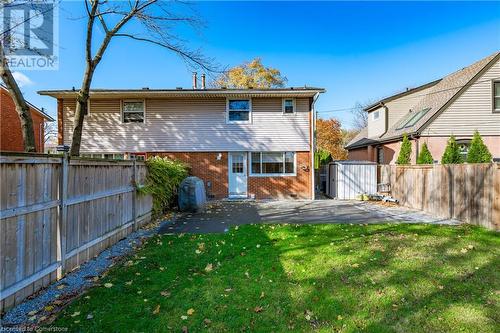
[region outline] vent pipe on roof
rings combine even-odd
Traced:
[[[192,87],[193,89],[197,89],[197,72],[193,72],[192,77]]]
[[[206,76],[207,75],[203,74],[201,76],[201,89],[204,89],[202,90],[206,89]]]

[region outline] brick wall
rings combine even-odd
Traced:
[[[248,193],[255,196],[258,199],[283,198],[302,198],[309,199],[312,197],[311,190],[311,174],[312,170],[310,156],[310,152],[297,152],[297,176],[275,177],[248,177]],[[191,166],[190,174],[199,177],[204,181],[206,186],[211,182],[211,188],[206,190],[216,199],[226,198],[228,195],[228,152],[163,152],[159,153],[155,152],[153,153],[148,153],[147,156],[164,156],[182,161]],[[218,154],[221,154],[221,159],[217,160]]]
[[[266,199],[275,198],[290,199],[294,198],[307,199],[312,199],[311,186],[311,173],[313,173],[310,156],[310,152],[297,152],[297,176],[259,177],[248,177],[248,190],[250,195],[254,195],[258,199]]]
[[[180,152],[165,153],[155,153],[147,153],[147,157],[156,155],[161,156],[165,156],[169,158],[179,160],[185,162],[191,167],[190,174],[200,178],[204,181],[208,194],[212,194],[217,199],[227,198],[228,194],[228,154],[225,152],[188,152],[184,153]],[[218,154],[221,154],[221,159],[217,160]],[[211,182],[211,188],[208,188],[208,182]]]
[[[16,111],[14,102],[7,91],[0,87],[0,151],[24,151],[24,147],[20,121]],[[44,119],[37,111],[32,111],[31,114],[33,122],[36,150],[38,152],[44,152],[43,131],[43,125]]]

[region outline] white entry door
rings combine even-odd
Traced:
[[[247,198],[247,152],[229,152],[229,173],[228,171],[229,178],[229,197],[236,198]]]

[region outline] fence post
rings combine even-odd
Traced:
[[[58,245],[57,258],[60,263],[60,266],[57,271],[57,279],[61,278],[63,273],[65,269],[66,259],[66,249],[67,251],[66,243],[67,215],[67,202],[68,182],[69,160],[69,156],[67,151],[63,152],[60,177],[60,210],[57,240]]]
[[[137,180],[136,173],[137,175],[136,168],[136,160],[134,157],[133,161],[132,180],[132,185],[134,188],[132,194],[132,207],[133,227],[134,232],[138,229],[137,222],[136,204],[137,198],[136,188],[137,184]]]

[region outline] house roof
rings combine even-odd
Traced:
[[[413,107],[413,111],[404,116],[382,135],[378,137],[367,137],[367,130],[363,131],[349,142],[346,148],[356,148],[365,146],[371,143],[393,141],[401,138],[404,133],[417,135],[459,96],[471,85],[475,82],[480,75],[500,59],[500,51],[480,60],[469,66],[450,74],[439,80],[431,82],[426,86],[431,89],[426,93],[421,95],[420,98]],[[403,98],[407,95],[400,95],[392,99]],[[376,108],[372,105],[367,108],[368,111]],[[404,127],[404,123],[408,123],[412,125]],[[418,117],[416,113],[423,111]],[[373,105],[380,106],[380,102]]]
[[[25,101],[28,105],[31,108],[36,112],[38,113],[44,118],[48,121],[53,122],[51,121],[55,121],[51,116],[47,114],[44,110],[37,107],[31,103],[25,100]],[[4,84],[0,83],[0,88],[4,90],[10,95],[10,93],[7,88],[7,87],[4,86]]]
[[[241,96],[250,97],[254,96],[265,97],[313,97],[318,93],[323,93],[326,89],[313,87],[292,87],[288,88],[248,89],[185,89],[181,88],[171,89],[151,89],[147,88],[139,89],[91,89],[89,96],[99,98],[114,98],[118,97],[122,98],[139,97],[221,97],[237,97]],[[73,90],[49,90],[39,91],[38,94],[59,98],[68,98],[75,97],[79,91]]]

